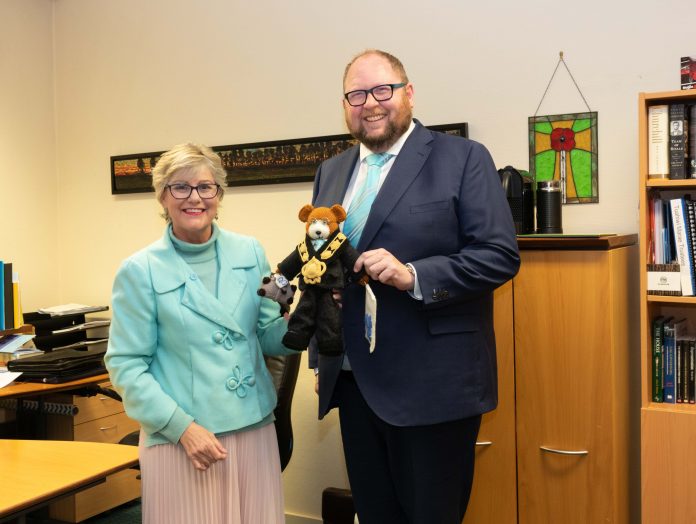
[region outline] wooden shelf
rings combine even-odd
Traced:
[[[659,178],[655,178],[651,179],[647,179],[646,186],[650,188],[655,188],[676,189],[684,187],[696,187],[696,179],[690,179],[674,180]]]
[[[687,306],[696,306],[696,297],[688,296],[689,297],[679,296],[667,296],[651,295],[647,295],[647,302],[655,303],[674,304],[682,305]]]

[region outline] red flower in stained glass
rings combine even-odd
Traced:
[[[575,148],[575,138],[574,140],[575,132],[569,128],[556,128],[552,130],[551,137],[551,146],[554,151],[569,151]]]

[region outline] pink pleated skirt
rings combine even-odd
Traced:
[[[181,445],[167,444],[144,447],[141,433],[139,452],[142,480],[142,506],[143,524],[284,524],[284,506],[280,465],[275,428],[272,423],[260,428],[226,435],[218,439],[228,451],[227,459],[214,463],[207,471],[199,471],[194,468]]]

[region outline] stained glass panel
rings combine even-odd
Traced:
[[[598,186],[597,112],[554,115],[529,117],[529,141],[530,175],[535,181],[560,180],[564,203],[595,203],[599,201]]]

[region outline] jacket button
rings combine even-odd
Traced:
[[[213,337],[213,341],[216,343],[221,344],[224,339],[225,338],[223,333],[220,331],[218,331],[214,333]]]
[[[197,275],[192,273],[189,278],[193,281],[197,280],[198,276]]]

